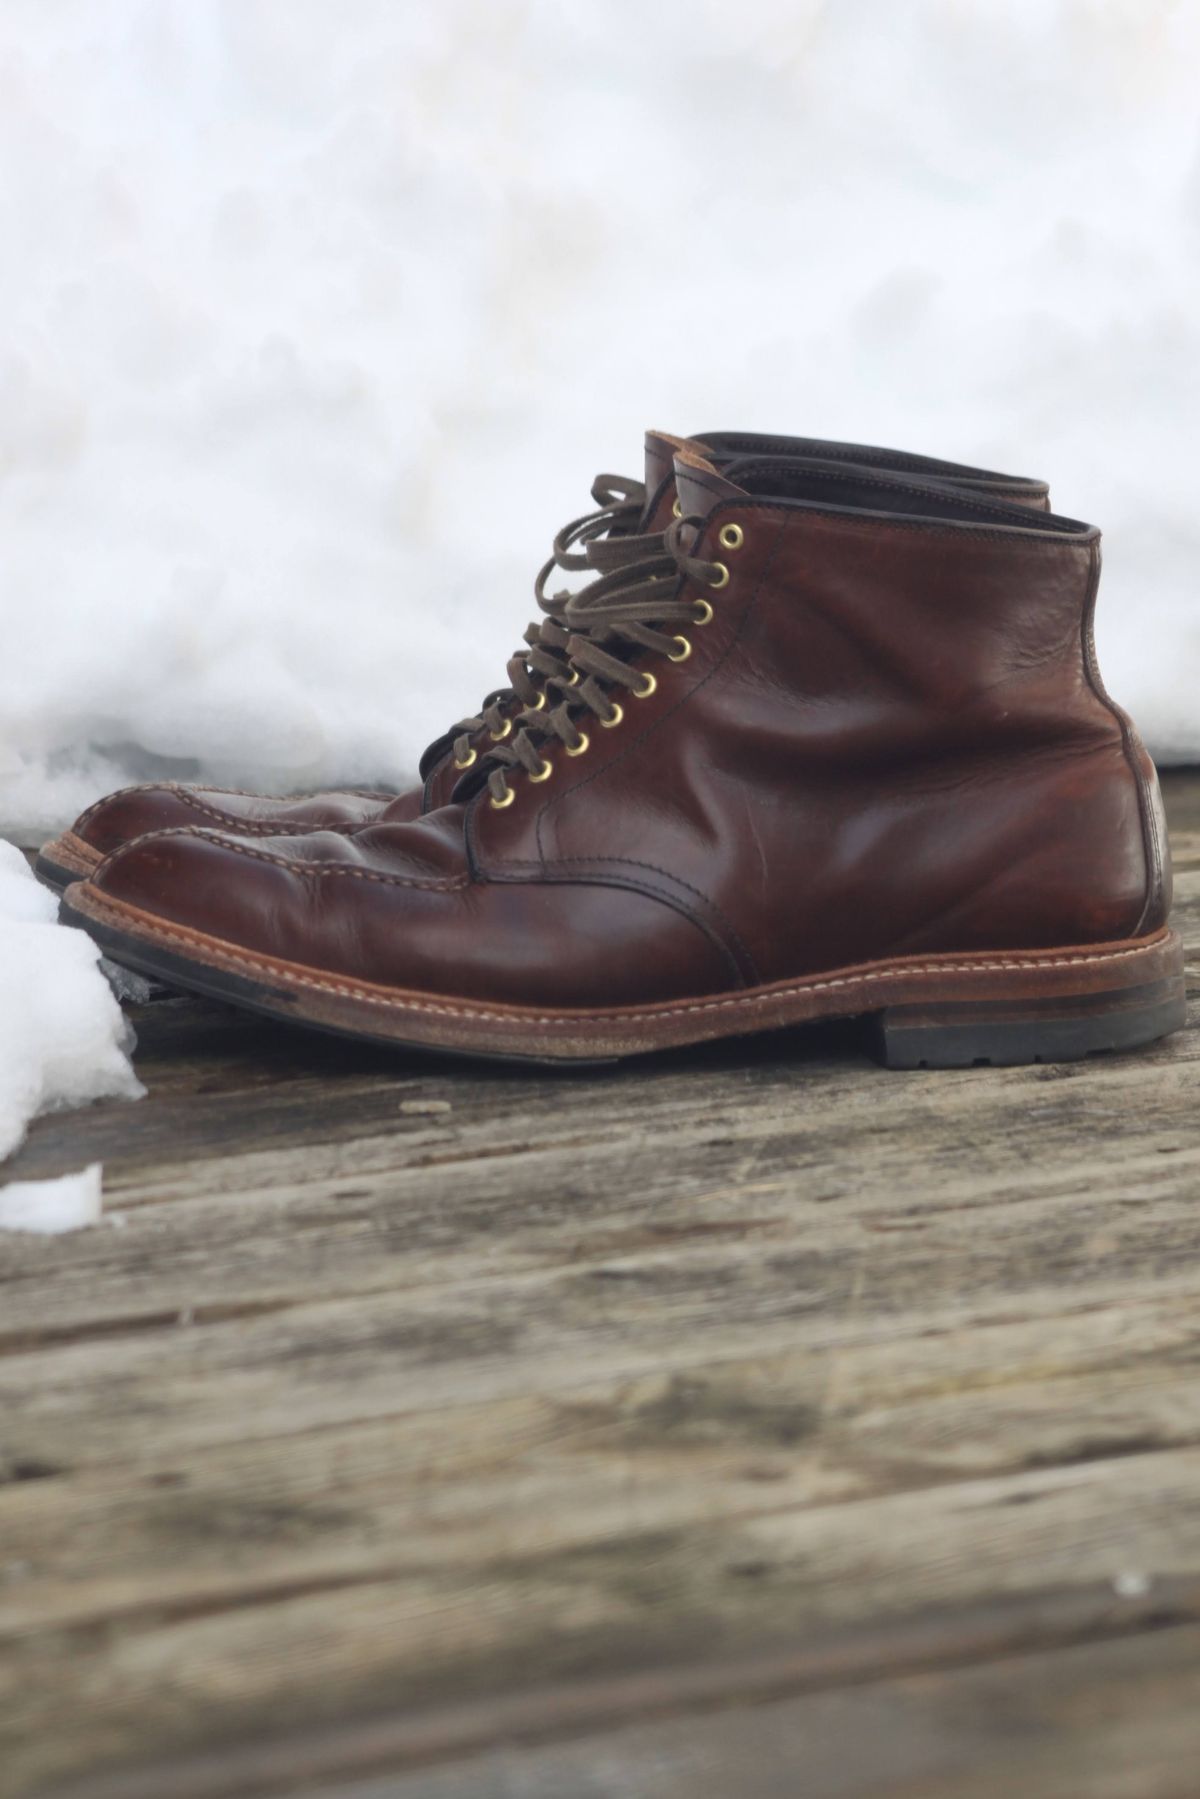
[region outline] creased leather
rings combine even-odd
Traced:
[[[73,825],[74,835],[102,855],[149,832],[205,824],[253,835],[353,829],[368,821],[403,822],[448,803],[460,776],[451,752],[453,730],[428,748],[421,760],[421,782],[396,796],[335,792],[281,799],[171,783],[151,783],[125,789],[91,806]],[[747,433],[720,432],[694,445],[722,464],[754,457],[811,459],[901,471],[967,490],[990,493],[1035,506],[1049,505],[1045,483],[881,447]],[[644,455],[647,502],[642,529],[659,531],[669,523],[675,498],[674,457],[695,441],[652,430],[645,435]],[[487,753],[487,736],[481,732],[471,740],[477,754]]]
[[[514,774],[515,802],[497,811],[485,790],[414,822],[376,822],[353,834],[237,841],[203,829],[147,839],[111,857],[94,881],[112,896],[257,953],[421,992],[552,1007],[636,1004],[739,988],[894,955],[1052,948],[1121,940],[1158,926],[1165,887],[1147,850],[1156,783],[1089,668],[1089,623],[1100,541],[1094,529],[979,496],[955,496],[915,478],[752,460],[720,469],[684,450],[674,468],[683,513],[701,518],[697,555],[728,564],[729,584],[710,595],[714,618],[691,633],[692,655],[678,664],[652,659],[658,690],[644,701],[625,696],[622,724],[591,731],[588,753],[572,760],[556,745],[545,784]],[[729,523],[745,532],[740,550],[722,550],[718,533]],[[735,480],[739,467],[759,484],[750,494]]]

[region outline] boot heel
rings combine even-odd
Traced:
[[[950,1001],[892,1006],[875,1015],[877,1058],[887,1067],[901,1069],[969,1067],[975,1065],[1005,1066],[1080,1059],[1092,1054],[1123,1050],[1150,1043],[1182,1027],[1186,1021],[1186,992],[1181,975],[1109,992],[1041,999]]]

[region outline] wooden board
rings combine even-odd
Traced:
[[[135,1010],[147,1099],[42,1121],[5,1173],[31,1178],[105,1161],[107,1223],[67,1240],[0,1238],[0,1794],[126,1799],[294,1792],[476,1799],[495,1793],[791,1793],[803,1753],[808,1795],[1185,1794],[1200,1756],[1200,1127],[1200,1025],[1145,1054],[1053,1068],[900,1075],[878,1071],[851,1030],[803,1033],[587,1075],[510,1074],[350,1048],[170,998]],[[1200,777],[1167,781],[1192,991],[1200,1002]]]

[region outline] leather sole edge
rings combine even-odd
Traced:
[[[34,863],[35,876],[45,885],[61,893],[72,884],[89,878],[104,859],[102,852],[95,849],[70,830],[44,845]]]
[[[1029,951],[895,958],[732,993],[613,1009],[557,1010],[461,1001],[378,985],[243,951],[186,927],[172,925],[81,884],[64,901],[63,918],[86,929],[114,960],[167,983],[292,1023],[396,1046],[547,1064],[608,1060],[807,1023],[869,1015],[880,1021],[882,1059],[894,1066],[963,1066],[972,1062],[1056,1060],[1151,1042],[1182,1027],[1186,1013],[1182,941],[1170,928],[1143,940]],[[921,1033],[926,1054],[913,1055],[913,1032]]]

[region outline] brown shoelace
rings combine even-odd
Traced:
[[[725,564],[695,557],[691,552],[704,527],[703,519],[692,517],[675,520],[662,536],[647,540],[659,548],[629,566],[616,566],[566,601],[562,611],[569,662],[548,677],[538,706],[526,709],[515,722],[519,729],[510,743],[489,752],[482,765],[494,808],[505,809],[516,797],[507,774],[519,768],[535,783],[548,779],[554,768],[541,747],[557,739],[571,758],[584,754],[590,741],[579,720],[591,714],[603,729],[620,724],[625,712],[610,690],[623,690],[634,698],[647,698],[657,689],[657,677],[631,662],[642,651],[682,662],[692,653],[691,639],[671,626],[705,626],[714,614],[708,601],[683,594],[686,581],[715,589],[725,586],[730,574]],[[550,709],[546,694],[557,694],[559,702]]]
[[[554,538],[551,555],[535,578],[535,598],[545,616],[527,626],[522,644],[505,666],[509,685],[490,693],[477,715],[460,720],[454,728],[453,752],[456,768],[465,769],[478,759],[471,739],[486,729],[497,744],[512,734],[513,707],[536,711],[546,705],[546,683],[568,671],[570,633],[561,623],[570,597],[567,591],[547,595],[546,584],[556,569],[567,573],[616,571],[662,552],[662,533],[635,533],[646,504],[645,483],[619,475],[599,474],[590,488],[598,509],[568,522]]]

